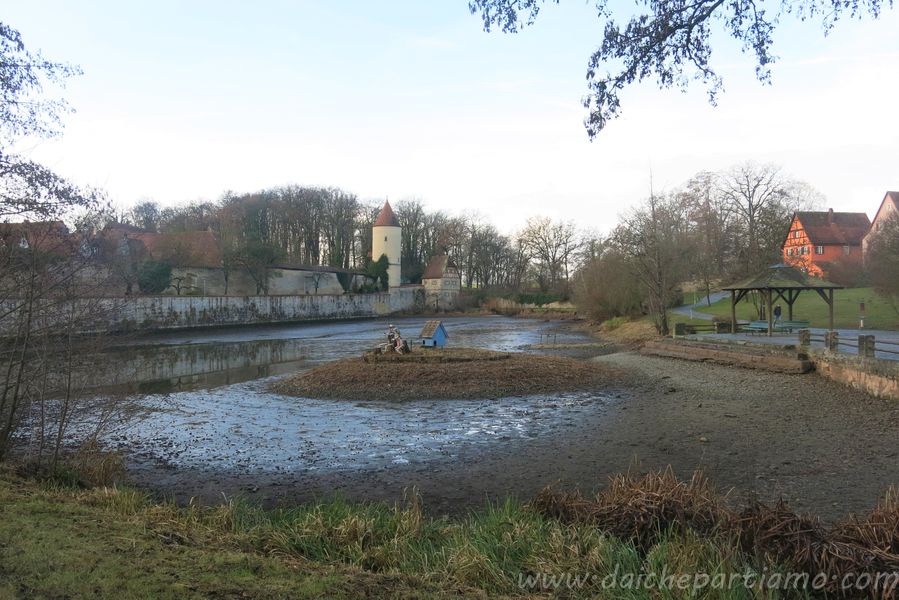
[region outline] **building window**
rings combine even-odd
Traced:
[[[384,242],[387,242],[388,241],[388,237],[386,236],[385,235]]]
[[[815,247],[815,254],[818,255],[823,255],[824,253],[824,247],[819,245]]]
[[[788,257],[792,257],[793,255],[793,250],[792,248],[788,248],[787,251],[787,255]]]
[[[847,256],[850,254],[851,249],[849,245],[843,245],[843,253],[846,257]]]
[[[794,230],[792,233],[792,237],[795,239],[799,238],[800,234],[800,231],[798,230]]]

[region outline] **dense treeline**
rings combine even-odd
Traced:
[[[404,281],[418,283],[430,258],[447,252],[460,269],[465,288],[523,290],[536,289],[565,296],[573,289],[579,308],[598,319],[642,313],[651,314],[660,333],[667,331],[666,309],[680,300],[680,288],[687,282],[709,293],[719,281],[742,277],[780,260],[780,249],[794,211],[815,208],[820,196],[808,185],[786,177],[777,166],[746,163],[718,173],[700,172],[677,190],[650,194],[650,198],[620,217],[619,224],[604,238],[589,235],[569,223],[536,216],[514,235],[502,235],[495,226],[476,215],[459,216],[427,210],[419,199],[401,200],[393,207],[403,231],[401,251]],[[262,274],[267,266],[281,262],[365,270],[370,263],[371,227],[383,202],[362,200],[341,189],[286,186],[249,194],[226,193],[220,201],[164,209],[152,202],[142,202],[123,217],[128,223],[150,231],[171,232],[211,229],[224,246],[225,270],[239,268]]]
[[[603,319],[643,312],[650,314],[659,332],[668,332],[667,308],[680,301],[680,287],[688,281],[709,294],[717,282],[744,277],[781,260],[781,247],[794,211],[814,209],[821,198],[809,185],[787,178],[777,166],[746,163],[718,173],[701,172],[689,180],[682,188],[666,193],[655,194],[623,216],[618,225],[596,249],[595,254],[578,273],[574,294],[578,304],[595,318]]]
[[[196,203],[181,207],[162,208],[153,201],[141,202],[127,213],[114,218],[111,214],[99,220],[119,220],[148,231],[169,232],[212,230],[222,243],[227,268],[246,268],[248,272],[281,262],[306,265],[324,265],[347,269],[366,269],[371,259],[371,229],[383,201],[362,201],[352,194],[336,188],[286,186],[249,194],[226,193],[220,201]],[[455,216],[438,211],[428,211],[418,199],[407,199],[395,203],[394,210],[402,228],[402,260],[403,280],[418,283],[432,256],[447,253],[461,269],[464,287],[482,289],[501,288],[514,289],[533,288],[565,294],[571,277],[582,259],[581,249],[589,246],[583,233],[567,222],[556,222],[544,217],[533,218],[516,235],[502,235],[496,227],[477,215]]]

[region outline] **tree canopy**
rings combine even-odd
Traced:
[[[756,77],[763,83],[770,83],[771,67],[777,57],[772,52],[774,30],[783,18],[792,17],[804,20],[820,18],[825,34],[843,17],[878,17],[884,4],[891,8],[892,0],[784,0],[778,3],[756,0],[644,0],[637,3],[638,11],[630,15],[616,15],[609,0],[595,0],[597,17],[604,22],[603,36],[598,47],[589,58],[586,75],[589,92],[582,101],[587,113],[584,124],[591,140],[620,112],[619,93],[630,84],[654,78],[660,88],[687,87],[691,79],[704,82],[712,105],[724,82],[711,65],[712,52],[711,37],[716,24],[741,44],[743,51],[754,55]],[[469,11],[482,17],[485,30],[498,29],[510,34],[534,23],[542,7],[548,2],[558,4],[560,0],[469,0]],[[619,23],[615,16],[624,16],[627,22]]]
[[[0,220],[12,217],[44,219],[57,218],[73,209],[87,209],[96,207],[100,200],[100,193],[90,190],[81,190],[42,165],[9,152],[9,147],[17,140],[25,136],[50,137],[57,135],[61,129],[61,115],[70,110],[63,99],[43,96],[46,84],[61,84],[67,78],[81,72],[78,68],[68,64],[46,60],[39,54],[27,50],[19,32],[8,25],[0,21]]]

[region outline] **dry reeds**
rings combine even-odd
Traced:
[[[660,472],[651,472],[640,478],[625,474],[616,475],[611,480],[609,486],[592,500],[585,499],[578,493],[558,493],[546,487],[529,505],[545,516],[553,517],[570,524],[593,524],[603,531],[621,539],[633,541],[637,547],[646,550],[656,542],[660,535],[672,528],[706,534],[712,533],[728,515],[722,496],[716,492],[705,476],[697,471],[689,481],[680,481],[670,468]]]
[[[467,349],[423,351],[406,354],[367,355],[363,358],[349,358],[325,364],[273,383],[272,388],[277,393],[308,398],[399,401],[425,399],[480,399],[549,394],[602,389],[621,376],[619,371],[609,367],[570,358],[517,353],[491,352]]]
[[[732,510],[701,473],[696,472],[689,481],[679,481],[670,468],[640,477],[621,475],[613,477],[608,488],[589,501],[577,493],[561,493],[547,487],[528,506],[542,515],[570,524],[591,524],[602,532],[633,543],[645,553],[669,531],[694,532],[702,536],[720,536],[734,540],[741,551],[762,564],[787,566],[807,575],[807,583],[817,582],[818,590],[845,597],[899,598],[899,490],[891,488],[880,503],[865,516],[851,515],[828,528],[816,517],[796,514],[782,500],[771,507],[756,501],[737,513]]]

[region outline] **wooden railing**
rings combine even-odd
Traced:
[[[879,353],[884,353],[899,356],[899,342],[881,339],[877,341],[876,336],[867,334],[860,334],[856,337],[841,337],[838,331],[829,331],[822,334],[814,333],[807,329],[803,329],[798,332],[800,346],[809,346],[814,342],[822,343],[824,347],[833,352],[845,352],[854,353],[863,357],[874,357]],[[842,348],[851,348],[855,352],[844,350]]]

